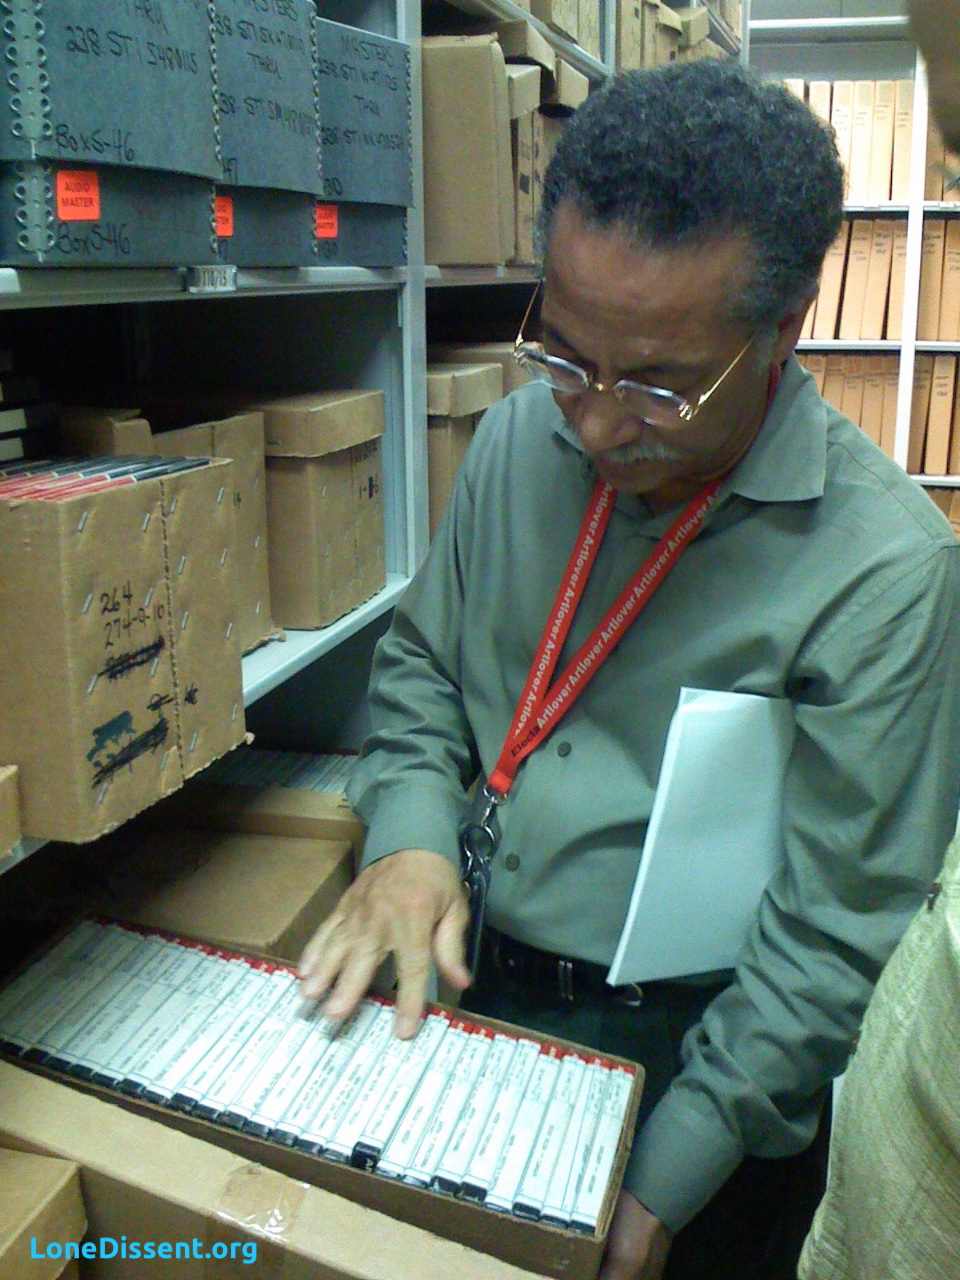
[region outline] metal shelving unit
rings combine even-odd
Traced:
[[[575,43],[532,16],[529,9],[524,9],[508,0],[447,0],[452,7],[473,17],[483,18],[493,22],[523,20],[528,22],[547,39],[551,46],[578,70],[593,80],[602,79],[609,74],[609,57],[600,62]]]

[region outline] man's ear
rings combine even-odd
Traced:
[[[773,362],[779,364],[788,358],[795,348],[808,311],[815,301],[815,295],[812,295],[796,309],[781,318],[777,325],[777,335],[772,358]]]

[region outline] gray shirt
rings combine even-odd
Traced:
[[[675,1231],[707,1202],[747,1153],[773,1157],[801,1150],[812,1138],[825,1084],[842,1071],[872,985],[916,909],[954,828],[960,784],[960,545],[928,497],[848,421],[820,399],[809,376],[791,358],[757,439],[725,484],[707,522],[593,682],[547,740],[522,765],[500,815],[504,838],[494,866],[488,918],[497,928],[537,947],[604,963],[611,960],[629,902],[670,720],[682,685],[790,698],[798,727],[784,790],[785,866],[768,887],[733,979],[684,1041],[685,1066],[636,1138],[625,1186]],[[495,764],[596,477],[545,387],[532,383],[491,408],[477,431],[443,524],[377,651],[370,697],[374,727],[348,794],[369,829],[365,864],[407,846],[431,849],[455,861],[465,785]],[[641,498],[620,494],[558,668],[577,649],[678,513],[651,514]]]

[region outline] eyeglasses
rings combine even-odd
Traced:
[[[701,394],[694,403],[672,391],[623,378],[614,383],[602,383],[580,366],[562,358],[547,354],[542,343],[525,341],[523,335],[543,279],[537,283],[514,343],[514,359],[535,379],[566,395],[579,395],[591,388],[600,393],[611,391],[630,413],[650,425],[667,428],[690,422],[733,370],[753,343],[756,335],[752,336],[708,390]]]

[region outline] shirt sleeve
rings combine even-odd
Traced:
[[[370,710],[373,727],[348,785],[347,798],[368,829],[362,862],[363,867],[404,848],[422,848],[441,854],[459,867],[457,830],[466,803],[466,790],[479,772],[477,752],[461,693],[460,639],[463,621],[464,558],[469,554],[474,503],[462,466],[449,507],[424,562],[396,607],[391,627],[376,647],[370,684]]]
[[[798,658],[790,692],[798,726],[784,787],[785,865],[769,884],[731,984],[713,1001],[682,1043],[682,1069],[636,1137],[624,1187],[675,1232],[685,1225],[721,1187],[746,1154],[772,1158],[797,1153],[812,1141],[827,1084],[845,1068],[865,1006],[881,969],[914,915],[955,828],[960,774],[960,546],[943,541],[909,563],[893,564],[853,585]]]

